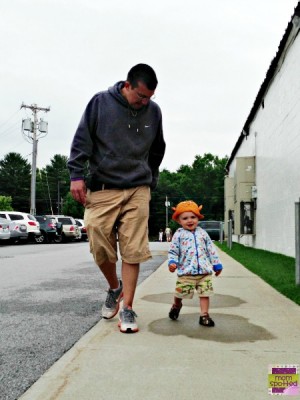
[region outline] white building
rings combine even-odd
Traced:
[[[283,36],[276,55],[271,64],[241,133],[226,166],[227,174],[225,181],[225,231],[227,231],[228,220],[233,218],[234,224],[232,240],[249,246],[295,257],[295,202],[299,202],[300,194],[300,33],[300,2],[299,2]]]

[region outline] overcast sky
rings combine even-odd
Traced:
[[[230,155],[246,120],[271,62],[275,56],[281,39],[297,4],[298,0],[148,0],[2,0],[0,4],[0,91],[0,160],[9,152],[18,152],[31,163],[32,144],[25,141],[21,129],[22,119],[32,117],[30,110],[20,109],[22,102],[52,109],[47,113],[39,112],[38,117],[48,121],[48,135],[38,141],[37,167],[41,168],[50,163],[51,158],[56,154],[68,155],[74,133],[87,103],[94,94],[109,87],[119,80],[125,80],[128,70],[134,65],[141,62],[150,64],[156,71],[159,83],[155,101],[161,106],[167,150],[162,167],[174,172],[183,164],[191,165],[196,155],[202,155],[209,152],[222,157]]]

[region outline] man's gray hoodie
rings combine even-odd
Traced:
[[[89,102],[79,124],[72,143],[70,156],[68,163],[71,179],[86,178],[87,187],[105,183],[117,188],[127,188],[145,185],[155,188],[157,184],[159,167],[165,153],[165,143],[163,135],[161,110],[157,104],[150,100],[148,105],[139,110],[134,110],[129,107],[128,103],[121,93],[124,82],[120,81],[106,91],[99,92]],[[84,173],[86,161],[88,161],[89,175],[85,178]]]

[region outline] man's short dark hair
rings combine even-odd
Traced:
[[[149,90],[155,90],[158,83],[156,75],[154,70],[149,65],[140,63],[136,65],[130,69],[127,76],[127,80],[131,85],[134,88],[138,86],[138,82],[140,81],[144,83],[146,85]]]

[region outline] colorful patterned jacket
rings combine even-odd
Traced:
[[[180,228],[175,233],[170,244],[168,255],[168,265],[176,263],[177,269],[177,276],[190,275],[211,274],[222,269],[223,268],[214,245],[207,232],[198,226],[194,232]]]

